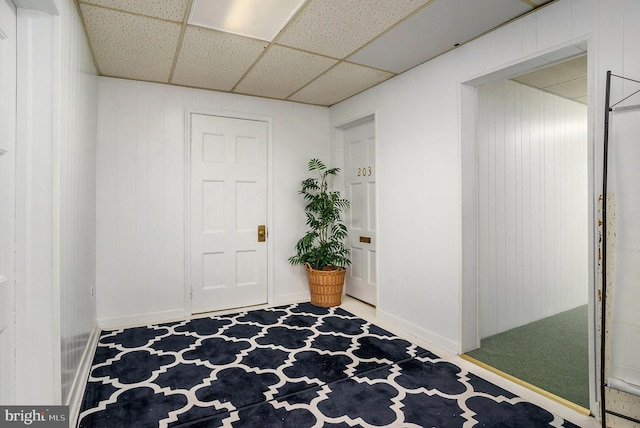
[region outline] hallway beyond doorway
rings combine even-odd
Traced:
[[[577,405],[589,409],[588,337],[587,321],[588,313],[588,306],[584,305],[550,317],[482,339],[481,348],[470,352],[466,355],[489,366]]]

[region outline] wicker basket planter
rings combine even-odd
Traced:
[[[337,268],[321,270],[313,269],[307,262],[306,266],[311,294],[311,304],[323,307],[340,306],[344,282],[346,273],[346,269],[342,268]]]

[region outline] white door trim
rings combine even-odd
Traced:
[[[185,248],[184,269],[184,284],[185,316],[192,316],[191,289],[191,239],[190,235],[191,199],[191,115],[197,114],[236,119],[260,121],[267,123],[267,254],[267,291],[268,305],[273,303],[273,240],[269,235],[273,225],[273,157],[272,118],[268,116],[226,110],[197,107],[185,107],[185,139],[184,161],[185,165],[184,186],[184,244]]]

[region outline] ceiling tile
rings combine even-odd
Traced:
[[[562,97],[586,104],[588,87],[587,82],[587,56],[583,55],[566,61],[549,65],[529,73],[519,76],[513,77],[512,80]],[[572,54],[572,51],[567,50],[566,54]]]
[[[542,69],[513,78],[514,80],[527,85],[539,88],[546,88],[571,80],[582,78],[587,76],[587,56],[581,56],[581,57],[546,67]]]
[[[276,41],[281,44],[341,59],[358,49],[362,44],[366,43],[427,2],[429,0],[312,0],[308,5],[290,24]]]
[[[260,60],[237,87],[235,91],[241,93],[276,98],[283,98],[287,97],[335,64],[336,60],[321,56],[280,46],[274,45],[269,50]]]
[[[243,75],[262,53],[269,43],[230,34],[192,26],[187,26],[171,83],[202,88],[230,91]]]
[[[531,10],[531,7],[521,2],[509,0],[436,0],[417,12],[402,23],[349,57],[349,61],[399,73],[407,70],[453,48],[457,44],[462,44],[484,33],[489,29],[494,28]]]
[[[130,14],[85,4],[80,4],[81,10],[98,67],[102,75],[132,79],[162,82],[168,82],[171,68],[181,28],[180,24]]]
[[[587,78],[585,77],[579,79],[567,81],[562,83],[545,88],[545,90],[563,97],[566,98],[573,99],[585,96],[587,93]]]
[[[182,22],[185,16],[188,0],[79,0],[83,3],[87,3],[121,10],[143,15],[174,21]]]
[[[332,105],[449,50],[457,43],[463,43],[545,3],[552,4],[553,0],[304,0],[300,10],[271,44],[257,39],[196,27],[184,22],[194,4],[217,2],[222,0],[76,0],[79,8],[100,75],[174,84],[324,105]],[[546,64],[554,64],[569,56],[562,49],[561,58],[553,58],[555,51],[540,59]],[[569,54],[573,57],[585,54],[586,44],[582,44]]]
[[[341,63],[331,69],[288,99],[290,100],[329,106],[343,100],[377,84],[393,76],[394,74],[349,63]]]

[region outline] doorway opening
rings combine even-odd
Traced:
[[[464,88],[464,123],[473,123],[470,129],[463,130],[463,198],[466,202],[463,217],[464,236],[463,327],[462,351],[466,358],[506,375],[584,413],[593,405],[595,365],[593,314],[593,242],[590,232],[593,228],[591,152],[588,135],[586,98],[587,50],[585,44],[567,48],[498,74],[481,78]]]

